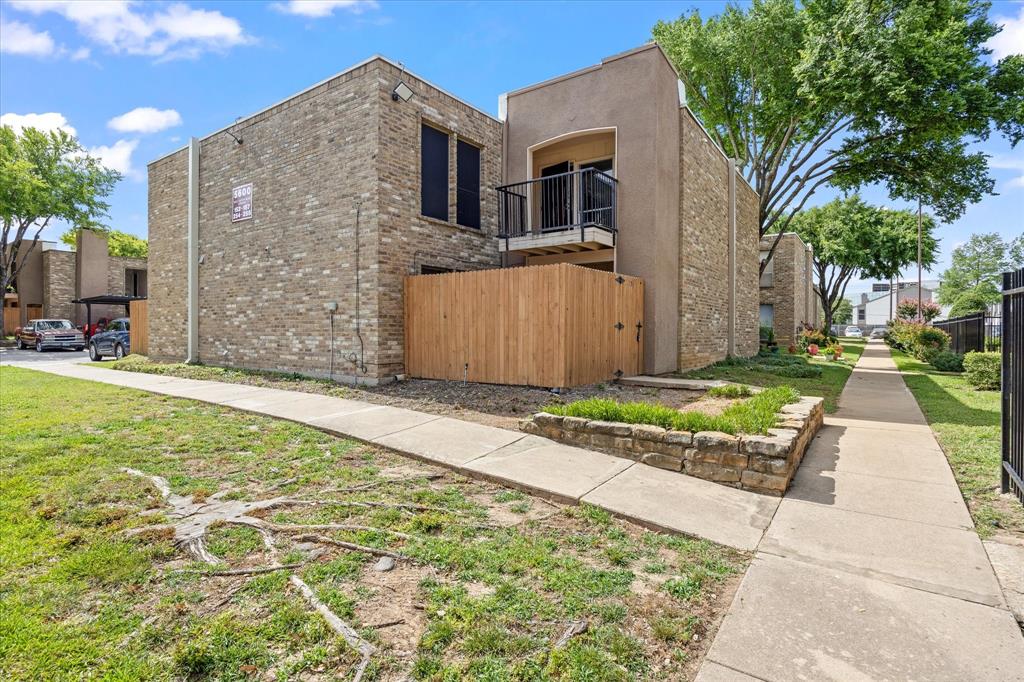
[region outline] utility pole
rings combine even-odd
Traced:
[[[918,322],[924,322],[922,306],[923,304],[922,279],[922,210],[921,201],[919,197],[918,204],[918,224],[917,247],[918,283]]]

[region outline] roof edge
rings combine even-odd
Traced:
[[[429,80],[404,67],[399,63],[383,55],[377,53],[365,59],[257,111],[236,120],[231,123],[203,136],[198,138],[200,142],[204,141],[229,129],[245,122],[307,93],[336,79],[352,72],[375,61],[381,61],[397,69],[404,70],[406,74],[424,83],[445,95],[496,122],[501,122],[498,118],[433,83]],[[148,166],[163,160],[188,148],[187,144],[147,162]]]

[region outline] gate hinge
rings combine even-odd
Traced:
[[[615,281],[619,284],[623,284],[625,280],[624,279],[621,275],[620,275],[616,277]]]
[[[616,323],[615,326],[616,329],[621,331],[624,327],[623,323],[620,321]]]

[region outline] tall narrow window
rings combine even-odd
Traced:
[[[421,213],[426,216],[448,221],[448,176],[449,172],[448,151],[448,134],[427,125],[422,125],[421,138]]]
[[[457,223],[463,226],[480,229],[480,149],[460,140],[457,144]]]

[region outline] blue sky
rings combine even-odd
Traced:
[[[704,16],[722,11],[722,2],[461,3],[316,1],[312,2],[79,2],[4,0],[0,4],[0,114],[9,122],[73,128],[82,143],[126,175],[111,197],[110,226],[146,236],[146,163],[181,146],[190,134],[201,136],[292,94],[375,53],[384,54],[484,110],[496,114],[498,94],[600,61],[602,57],[645,43],[656,20],[670,20],[696,6]],[[971,207],[960,221],[940,228],[943,251],[938,273],[948,264],[949,252],[973,232],[997,231],[1010,238],[1024,232],[1024,151],[995,138],[980,147],[992,156],[998,195]],[[996,51],[1024,52],[1024,3],[995,2],[990,14],[1006,27]],[[880,188],[862,192],[872,202],[897,207]],[[825,202],[834,194],[821,190],[811,203]]]

